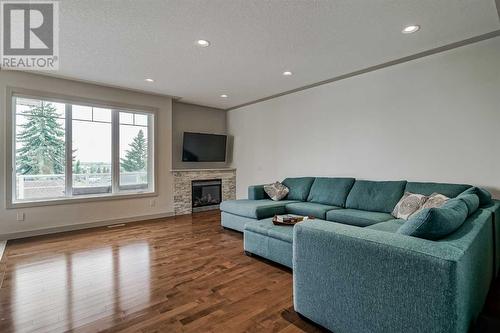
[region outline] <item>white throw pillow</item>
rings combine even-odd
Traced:
[[[423,205],[422,209],[427,208],[438,208],[442,206],[449,198],[442,194],[436,193],[432,193],[429,197],[425,204]]]
[[[442,194],[436,193],[432,193],[421,207],[412,214],[415,214],[426,208],[438,208],[442,206],[445,202],[449,200],[449,198]]]
[[[405,192],[403,196],[397,204],[394,209],[392,215],[397,218],[407,220],[412,214],[418,210],[424,205],[428,198],[427,196],[420,194],[416,194],[409,192]]]
[[[278,201],[286,197],[289,192],[289,189],[284,185],[279,182],[275,182],[275,183],[267,185],[264,185],[264,190],[269,197],[274,201]]]

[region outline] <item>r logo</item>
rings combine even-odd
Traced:
[[[27,1],[0,0],[0,26],[1,30],[0,35],[0,68],[6,70],[57,70],[59,66],[59,46],[58,41],[59,29],[58,10],[59,2],[51,0]]]
[[[16,56],[21,55],[53,55],[54,38],[54,16],[53,3],[10,3],[3,4],[3,54],[7,56],[10,55]]]

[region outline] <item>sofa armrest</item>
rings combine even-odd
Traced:
[[[495,276],[498,276],[500,272],[500,200],[493,200],[493,202],[489,205],[482,207],[481,208],[492,213],[492,226],[494,235],[495,243]]]
[[[252,200],[256,200],[269,199],[269,197],[264,190],[264,185],[252,185],[248,187],[248,199]]]
[[[450,244],[324,221],[310,221],[297,224],[294,229],[293,258],[293,269],[294,305],[296,311],[335,332],[466,332],[467,327],[480,310],[486,296],[482,289],[478,302],[469,302],[470,295],[474,293],[474,278],[478,275],[492,273],[492,262],[485,259],[484,264],[474,266],[474,260],[464,260],[466,251]],[[479,248],[467,255],[474,256],[490,250],[488,221],[479,226],[485,245],[476,242]],[[457,272],[473,271],[471,281],[463,281]]]
[[[492,199],[492,203],[486,206],[481,207],[481,208],[489,211],[495,214],[500,214],[500,200],[498,200],[494,199],[493,201]]]

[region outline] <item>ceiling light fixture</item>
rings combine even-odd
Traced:
[[[291,76],[293,73],[290,71],[284,71],[282,74],[285,76]]]
[[[417,32],[419,29],[420,31],[420,26],[418,25],[409,25],[405,27],[404,28],[402,31],[403,34],[409,34]]]
[[[201,40],[197,40],[196,44],[201,47],[208,47],[210,44],[210,42],[206,40],[200,39]]]
[[[224,94],[220,95],[221,98],[228,98],[228,95]]]
[[[146,78],[145,81],[148,82],[154,82],[154,80],[150,78]]]

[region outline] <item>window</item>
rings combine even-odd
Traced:
[[[83,195],[103,193],[112,193],[112,127],[111,118],[112,110],[86,106],[72,105],[72,139],[73,161],[72,166],[73,170],[72,191],[73,195]]]
[[[149,154],[148,149],[148,124],[149,122],[148,115],[123,112],[119,112],[120,154],[120,189],[143,189],[148,187],[148,158]]]
[[[16,128],[15,132],[16,138],[16,163],[15,167],[16,177],[16,200],[35,200],[47,198],[57,198],[65,196],[65,171],[66,167],[65,142],[65,105],[60,103],[52,103],[47,101],[24,98],[16,98]]]
[[[17,203],[116,195],[146,193],[154,192],[153,127],[155,114],[151,111],[138,111],[104,107],[90,103],[72,103],[68,101],[54,100],[14,94],[12,98],[13,117],[13,149],[12,202]]]

